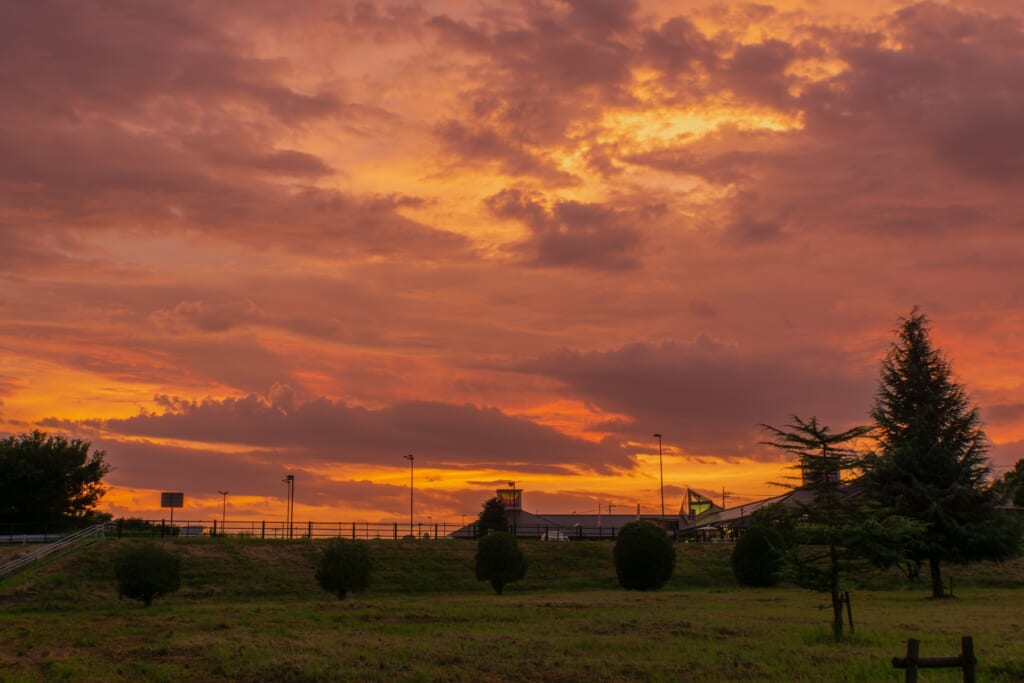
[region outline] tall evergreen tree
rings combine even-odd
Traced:
[[[1017,545],[1009,526],[996,516],[994,492],[985,483],[990,470],[985,456],[987,445],[977,409],[969,400],[962,385],[955,380],[949,361],[931,344],[929,319],[915,307],[909,317],[901,318],[896,339],[882,364],[880,384],[872,414],[876,424],[878,451],[866,459],[866,485],[871,496],[898,514],[923,522],[924,529],[909,549],[917,562],[928,562],[933,597],[945,597],[941,568],[943,561],[966,562],[1010,555]]]

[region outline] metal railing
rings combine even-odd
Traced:
[[[85,527],[66,521],[59,522],[10,522],[0,523],[0,544],[31,543],[49,542],[61,538],[65,535]]]
[[[83,541],[104,536],[111,523],[100,523],[62,537],[55,541],[42,546],[5,564],[0,567],[0,581],[19,570],[40,561],[61,551],[69,549]]]
[[[167,519],[159,520],[131,520],[127,524],[123,519],[116,522],[118,536],[178,537],[183,539],[220,536],[261,539],[322,539],[339,537],[360,540],[397,540],[413,538],[426,540],[450,538],[471,539],[479,538],[482,534],[476,523],[426,522],[415,523],[410,527],[408,522],[289,522],[273,520],[227,521],[213,520],[174,520],[173,526]],[[574,526],[570,528],[553,525],[519,525],[508,529],[518,537],[553,540],[616,539],[622,527],[608,525],[597,527]]]

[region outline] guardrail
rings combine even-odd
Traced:
[[[60,538],[54,542],[46,544],[31,552],[21,556],[5,564],[0,567],[0,581],[19,570],[40,561],[61,551],[68,549],[86,539],[94,539],[98,537],[103,537],[111,523],[102,523],[94,525]]]
[[[451,538],[462,539],[475,539],[482,535],[476,523],[418,522],[411,525],[407,522],[293,522],[270,520],[236,521],[175,519],[173,525],[167,520],[146,520],[134,519],[115,521],[118,536],[178,537],[183,539],[218,536],[261,539],[322,539],[339,537],[363,540],[396,540],[412,538],[427,540]],[[621,525],[607,525],[599,527],[577,526],[569,528],[550,523],[549,525],[517,525],[508,529],[521,539],[533,538],[547,540],[614,540],[621,530]]]

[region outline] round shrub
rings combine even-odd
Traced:
[[[625,525],[621,530],[614,548],[613,554],[618,582],[623,588],[635,590],[658,590],[671,578],[675,563],[675,547],[664,529],[646,521],[635,521]]]
[[[119,552],[115,559],[114,568],[119,590],[119,596],[142,601],[147,608],[153,599],[177,591],[180,586],[180,557],[154,543],[141,543],[132,545]]]
[[[764,526],[752,526],[736,541],[731,558],[732,570],[738,583],[745,586],[756,587],[770,587],[778,583],[782,560],[780,551],[782,536],[776,529]]]
[[[323,589],[337,595],[339,599],[344,599],[349,591],[361,591],[368,587],[371,565],[367,543],[360,541],[337,538],[328,541],[319,559],[315,577]]]
[[[527,563],[515,537],[507,532],[493,531],[479,540],[476,556],[476,578],[480,581],[489,581],[497,594],[501,595],[506,584],[522,579],[526,576]]]

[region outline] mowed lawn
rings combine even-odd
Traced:
[[[957,654],[961,635],[974,635],[981,681],[1024,681],[1024,586],[1021,562],[954,569],[957,598],[929,601],[924,584],[905,588],[891,577],[875,577],[872,590],[851,591],[856,632],[841,644],[832,643],[825,596],[796,588],[740,589],[729,579],[727,547],[680,545],[677,575],[665,589],[645,594],[616,589],[610,543],[524,543],[531,564],[527,579],[498,596],[472,578],[473,542],[372,542],[375,569],[372,589],[340,601],[318,590],[312,576],[316,543],[208,540],[167,542],[183,556],[183,589],[146,607],[117,599],[109,559],[125,541],[107,540],[0,585],[0,681],[21,681],[902,681],[903,673],[892,668],[890,658],[903,654],[906,637],[919,638],[924,656]],[[959,671],[928,670],[921,681],[962,681]]]

